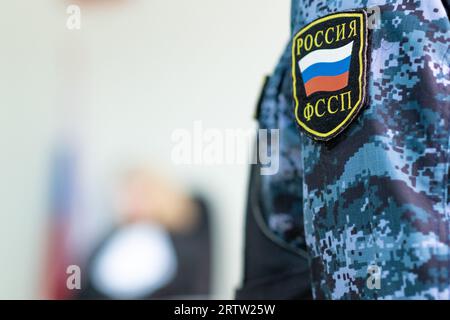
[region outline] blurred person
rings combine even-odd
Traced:
[[[262,176],[258,167],[253,165],[250,181],[247,216],[244,280],[236,296],[241,299],[450,299],[450,205],[449,201],[450,73],[450,28],[448,0],[350,0],[346,1],[292,0],[291,37],[277,67],[264,88],[257,115],[261,129],[280,129],[280,173],[270,176]]]
[[[138,168],[129,171],[122,180],[118,189],[114,208],[118,214],[118,224],[102,240],[88,260],[81,292],[78,299],[139,299],[206,298],[210,292],[210,242],[208,208],[202,197],[192,197],[186,194],[176,186],[158,174],[147,169]]]

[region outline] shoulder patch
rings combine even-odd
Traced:
[[[313,21],[298,32],[294,37],[292,47],[292,66],[293,92],[295,104],[295,116],[298,124],[313,139],[327,141],[335,137],[345,129],[355,118],[364,104],[366,99],[367,48],[368,40],[367,13],[363,10],[357,10],[332,14]]]

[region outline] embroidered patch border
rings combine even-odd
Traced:
[[[316,140],[327,141],[337,136],[352,122],[359,113],[366,101],[368,60],[367,56],[368,38],[367,14],[365,10],[357,10],[331,14],[318,19],[305,26],[294,36],[292,46],[292,65],[293,95],[295,103],[295,117],[297,122],[307,135]],[[319,43],[317,34],[322,35],[322,45],[324,42],[325,32],[335,27],[339,31],[339,25],[344,30],[340,37],[345,37],[345,24],[343,27],[341,22],[353,22],[356,18],[359,23],[355,22],[354,30],[358,24],[355,39],[348,42],[349,38],[343,40],[344,44],[330,47],[326,33],[328,48],[312,50],[306,54],[301,54],[307,49],[308,37],[310,38],[310,48]],[[316,30],[315,40],[307,31]],[[314,62],[321,59],[327,63]],[[340,99],[340,107],[336,109],[337,104]],[[341,109],[338,115],[334,116],[339,108]],[[346,97],[348,106],[344,107]],[[340,56],[343,60],[335,61]],[[339,34],[335,39],[339,41]],[[354,49],[355,43],[359,47]],[[334,104],[334,109],[330,106]],[[322,112],[318,111],[322,107]],[[326,110],[330,111],[327,115]],[[306,38],[302,38],[304,34]],[[306,43],[306,47],[302,46]]]

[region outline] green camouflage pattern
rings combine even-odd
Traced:
[[[264,221],[275,236],[298,252],[307,252],[310,260],[313,296],[317,299],[450,299],[450,241],[449,168],[450,134],[450,26],[447,0],[334,1],[292,0],[292,35],[313,20],[334,12],[380,6],[380,26],[369,31],[368,102],[359,115],[340,136],[326,143],[314,141],[303,134],[296,124],[293,108],[290,45],[286,49],[265,91],[259,120],[261,128],[280,129],[280,172],[274,176],[262,176],[261,202]],[[380,287],[368,287],[369,271],[374,265],[380,272]]]

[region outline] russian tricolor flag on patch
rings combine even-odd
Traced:
[[[353,45],[353,41],[337,49],[325,49],[313,51],[307,55],[298,62],[302,76],[307,96],[309,96],[314,93],[323,91],[328,92],[336,91],[347,87],[348,83]]]

